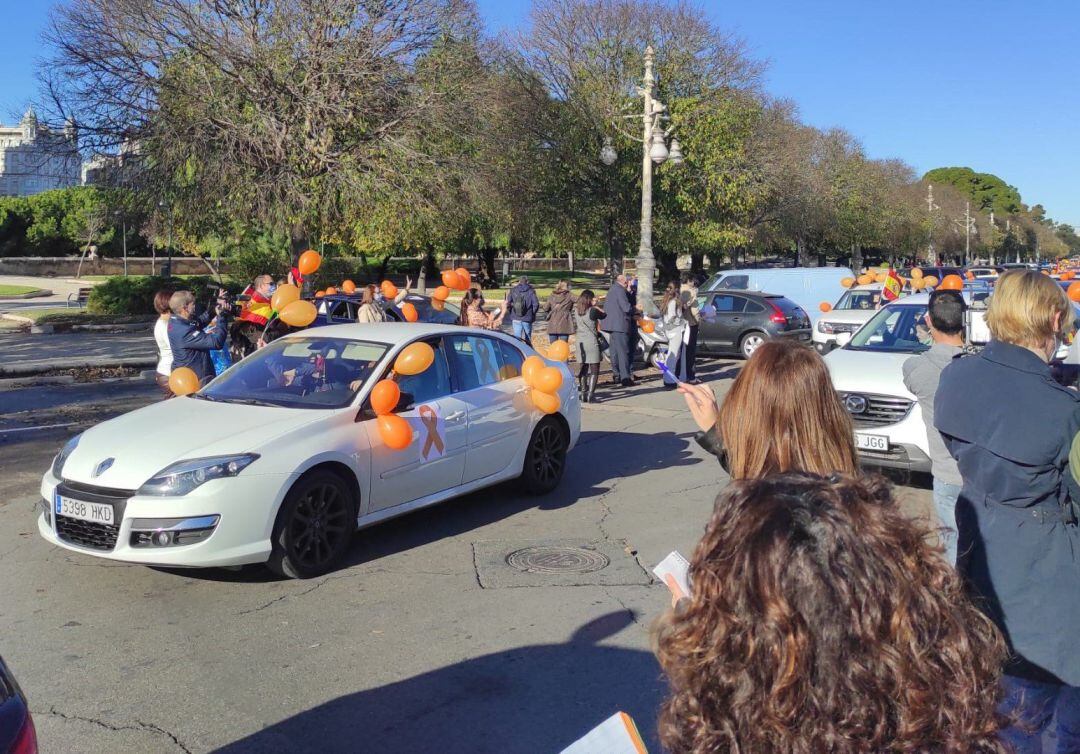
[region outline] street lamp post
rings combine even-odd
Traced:
[[[122,237],[123,259],[123,265],[124,277],[128,276],[128,264],[126,240],[126,216],[122,216],[122,212],[116,211],[113,216],[121,219],[122,223]]]
[[[172,207],[163,200],[159,202],[159,208],[164,209],[168,208],[169,212],[169,220],[167,254],[167,260],[162,270],[163,277],[168,278],[172,276],[172,243],[173,223],[174,217]]]
[[[653,97],[656,81],[653,69],[655,52],[650,44],[645,51],[645,70],[641,86],[635,89],[644,102],[642,115],[643,131],[641,222],[639,251],[636,260],[636,271],[639,283],[638,290],[638,301],[646,314],[654,315],[656,307],[653,298],[653,286],[656,268],[652,245],[652,191],[653,165],[669,160],[674,164],[680,164],[684,157],[678,139],[672,138],[668,148],[667,139],[669,132],[662,129],[661,120],[666,118],[666,106]],[[616,161],[617,156],[610,139],[606,139],[599,157],[604,164],[611,165]]]

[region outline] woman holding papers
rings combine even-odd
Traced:
[[[659,733],[666,750],[676,754],[720,752],[1004,752],[995,708],[1005,645],[994,624],[968,601],[957,573],[932,544],[926,524],[902,514],[883,480],[790,473],[733,482],[717,500],[713,516],[690,562],[690,594],[659,626],[657,642],[659,660],[669,679],[672,692],[661,712]]]
[[[755,478],[778,472],[805,471],[822,474],[839,473],[856,474],[858,470],[851,419],[833,387],[825,364],[818,353],[792,340],[771,340],[760,346],[747,362],[719,408],[710,386],[681,383],[679,387],[700,430],[695,439],[704,448],[718,457],[723,467],[733,479]]]

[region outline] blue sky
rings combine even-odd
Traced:
[[[806,122],[822,127],[841,126],[858,136],[872,157],[901,157],[921,172],[938,166],[961,165],[996,174],[1017,187],[1026,203],[1042,203],[1054,219],[1080,225],[1080,149],[1076,148],[1080,122],[1080,63],[1076,36],[1080,26],[1080,2],[1069,0],[1026,0],[1022,3],[999,0],[906,0],[897,3],[886,0],[708,0],[701,5],[717,24],[744,39],[752,55],[769,63],[765,85],[772,94],[795,100]],[[9,123],[34,96],[33,61],[43,53],[39,38],[51,3],[46,0],[22,0],[5,9],[4,45],[0,45],[0,119]],[[513,29],[528,23],[529,0],[477,0],[491,31]]]

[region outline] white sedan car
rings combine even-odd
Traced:
[[[301,579],[325,573],[346,553],[355,529],[518,477],[529,492],[541,494],[557,488],[580,430],[580,405],[568,367],[553,361],[563,372],[559,411],[548,416],[535,409],[521,373],[522,361],[535,352],[522,342],[499,333],[445,325],[385,323],[330,326],[288,335],[251,355],[192,396],[163,401],[97,425],[69,441],[42,479],[39,533],[51,543],[78,552],[119,561],[175,567],[214,567],[264,563],[282,575]],[[374,384],[388,375],[399,351],[421,340],[435,350],[434,364],[418,376],[396,376],[402,395],[396,412],[413,428],[413,441],[403,450],[392,450],[382,442],[368,398]]]

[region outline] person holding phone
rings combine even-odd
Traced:
[[[486,312],[484,308],[485,300],[481,290],[476,288],[470,288],[463,298],[459,323],[464,326],[475,327],[483,329],[496,330],[500,329],[503,320],[504,312],[498,309],[492,313]]]

